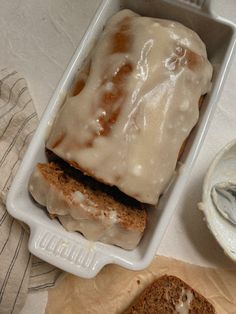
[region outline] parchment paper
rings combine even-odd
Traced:
[[[156,278],[164,274],[169,274],[176,275],[208,299],[212,303],[219,314],[236,314],[236,264],[234,269],[219,269],[207,268],[189,264],[169,258],[160,256],[156,256],[152,263],[146,270],[137,272],[127,270],[115,265],[108,265],[93,279],[82,279],[72,275],[67,274],[58,284],[55,288],[49,290],[46,314],[54,314],[58,313],[69,314],[79,313],[84,314],[107,314],[116,314],[120,313],[127,308],[137,295],[150,283]]]

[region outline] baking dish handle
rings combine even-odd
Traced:
[[[37,225],[33,229],[31,225],[29,245],[29,251],[36,256],[59,268],[61,268],[68,272],[72,273],[77,276],[84,278],[94,278],[104,265],[113,262],[112,257],[104,254],[104,252],[100,252],[95,248],[96,244],[81,238],[81,242],[72,239],[64,234],[60,236],[59,234],[42,226]]]

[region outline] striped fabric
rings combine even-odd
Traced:
[[[27,146],[38,123],[37,116],[25,80],[15,71],[10,71],[7,69],[0,70],[0,314],[18,313],[24,304],[25,299],[28,292],[36,291],[52,287],[61,272],[54,267],[34,257],[32,257],[27,248],[29,235],[26,228],[7,213],[5,205],[6,196],[12,180],[22,159]]]

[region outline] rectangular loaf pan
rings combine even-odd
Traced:
[[[26,223],[30,228],[29,250],[38,257],[66,271],[82,277],[89,278],[94,277],[105,264],[114,263],[133,270],[139,270],[147,267],[153,258],[176,207],[181,194],[184,193],[184,188],[212,118],[216,105],[231,59],[235,42],[235,30],[234,25],[208,12],[206,7],[201,8],[190,5],[185,2],[145,0],[128,1],[104,0],[98,9],[88,29],[67,68],[43,116],[11,187],[7,200],[7,207],[10,214],[14,217]],[[45,212],[36,206],[31,199],[28,192],[28,183],[29,177],[35,165],[39,162],[45,162],[44,142],[50,125],[61,104],[63,97],[69,89],[77,71],[101,32],[108,18],[122,8],[128,8],[142,15],[171,19],[176,20],[196,31],[205,43],[207,48],[209,58],[214,67],[214,73],[211,92],[206,97],[200,114],[200,118],[197,126],[192,133],[188,142],[182,161],[183,165],[177,174],[174,181],[168,191],[161,199],[156,210],[150,210],[148,214],[148,225],[142,240],[135,250],[127,251],[118,247],[97,242],[88,241],[78,233],[69,233],[55,220],[50,220]]]

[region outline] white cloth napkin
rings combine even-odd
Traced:
[[[29,235],[26,228],[21,224],[10,216],[6,210],[5,203],[6,195],[27,147],[30,141],[38,122],[37,115],[24,78],[19,75],[16,71],[11,71],[7,69],[0,70],[0,314],[18,313],[24,304],[27,293],[32,291],[44,289],[54,286],[55,282],[62,271],[32,256],[27,249]]]

